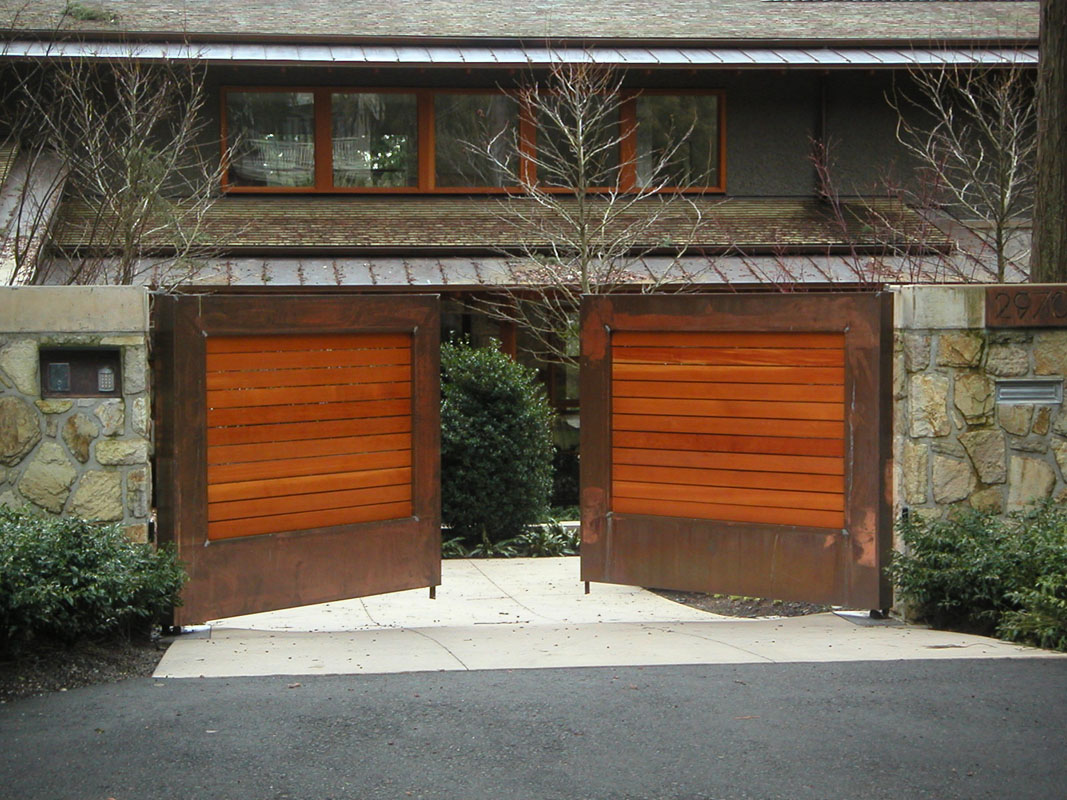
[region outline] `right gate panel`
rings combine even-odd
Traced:
[[[583,578],[588,580],[880,608],[890,603],[882,570],[889,540],[884,478],[888,427],[881,398],[888,389],[888,351],[882,325],[888,323],[888,294],[821,295],[693,296],[589,298],[583,307],[582,463],[583,471]]]

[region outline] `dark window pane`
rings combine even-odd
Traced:
[[[314,98],[312,93],[288,92],[229,92],[227,98],[228,146],[230,150],[228,182],[236,186],[312,186],[314,182]]]
[[[388,93],[334,93],[332,97],[332,134],[333,182],[335,187],[409,187],[418,185],[417,102],[415,95]]]
[[[537,178],[540,184],[553,187],[574,188],[614,187],[618,180],[620,129],[618,118],[618,99],[609,95],[602,103],[592,102],[584,104],[582,125],[578,125],[577,114],[565,104],[552,108],[553,114],[539,113],[536,132]]]
[[[446,187],[493,187],[513,185],[517,182],[516,138],[518,127],[518,105],[514,99],[502,94],[440,94],[434,97],[435,131],[435,167],[436,185]]]
[[[637,133],[636,139],[637,157],[636,171],[639,185],[691,186],[718,186],[719,180],[718,96],[714,95],[650,95],[638,97],[636,101]],[[670,155],[669,150],[676,145],[677,149]]]

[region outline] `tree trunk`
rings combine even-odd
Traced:
[[[1040,61],[1037,92],[1038,106],[1038,134],[1031,280],[1035,282],[1067,282],[1067,0],[1041,0]]]

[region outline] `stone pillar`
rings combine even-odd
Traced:
[[[152,504],[150,472],[151,444],[147,291],[138,287],[0,287],[0,505],[123,524],[130,538],[147,541]],[[48,347],[109,347],[121,351],[123,383],[121,397],[42,397],[38,350]]]

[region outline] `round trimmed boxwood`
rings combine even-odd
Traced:
[[[527,524],[540,522],[547,510],[553,475],[552,409],[534,371],[516,362],[494,347],[475,347],[467,343],[454,341],[441,346],[442,401],[441,428],[442,518],[456,536],[495,543],[519,535]]]

